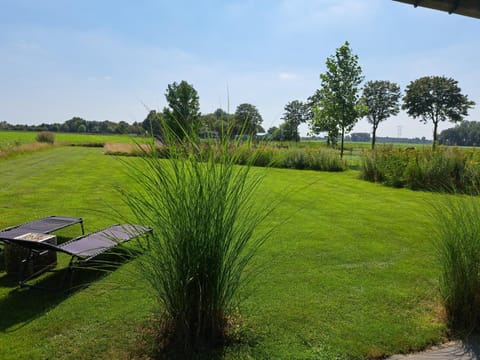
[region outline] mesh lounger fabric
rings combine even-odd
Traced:
[[[92,258],[99,254],[108,250],[123,242],[127,241],[151,230],[144,226],[123,224],[125,225],[114,225],[106,229],[77,238],[58,246],[61,251],[85,260]]]
[[[82,236],[78,237],[60,245],[56,245],[43,242],[39,242],[13,238],[4,238],[10,243],[22,246],[29,249],[40,251],[49,250],[66,253],[81,260],[88,260],[112,248],[121,243],[143,234],[152,230],[148,227],[137,225],[124,224],[122,225],[114,225],[102,230]]]
[[[29,233],[49,233],[66,227],[78,223],[83,224],[83,218],[78,218],[55,216],[50,216],[23,224],[2,230],[0,230],[0,239],[9,239]]]

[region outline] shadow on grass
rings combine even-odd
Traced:
[[[80,267],[76,267],[72,269],[64,268],[43,274],[37,281],[33,280],[32,284],[35,287],[29,288],[30,287],[20,288],[18,285],[18,279],[14,276],[10,276],[5,273],[0,278],[0,287],[11,288],[11,291],[0,297],[0,332],[10,331],[14,331],[41,316],[72,295],[104,277],[116,269],[123,264],[132,259],[132,252],[129,250],[118,249],[113,253],[106,254],[99,256],[97,261],[91,261]]]

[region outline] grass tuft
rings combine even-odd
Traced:
[[[42,143],[54,144],[55,140],[55,135],[53,132],[45,131],[40,131],[36,136],[36,141]]]
[[[202,151],[198,144],[190,139],[185,142],[179,143],[167,139],[169,159],[160,159],[152,142],[150,149],[142,152],[141,162],[131,168],[136,187],[134,191],[123,192],[130,208],[139,222],[152,226],[154,230],[140,261],[140,267],[144,278],[149,282],[164,313],[162,320],[163,333],[170,339],[164,346],[166,351],[173,351],[177,354],[192,354],[210,350],[225,342],[230,315],[238,302],[237,292],[245,279],[245,268],[266,238],[255,233],[255,229],[268,213],[254,204],[253,197],[262,177],[250,174],[252,159],[246,166],[236,166],[238,144],[224,140],[216,146],[215,151]]]
[[[440,283],[440,289],[444,304],[448,323],[453,331],[463,334],[479,329],[480,319],[480,203],[478,198],[472,196],[449,198],[434,205],[435,227],[435,245],[437,258],[441,268]]]

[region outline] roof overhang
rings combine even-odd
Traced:
[[[453,13],[476,18],[480,18],[480,0],[393,0],[396,1],[413,5],[415,7],[419,6],[443,11],[447,12],[451,15]]]

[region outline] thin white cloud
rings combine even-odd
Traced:
[[[284,72],[283,72],[278,75],[278,76],[280,80],[284,80],[288,81],[289,80],[293,80],[298,79],[298,75],[294,73]]]
[[[91,76],[87,77],[87,81],[108,81],[112,80],[112,76],[108,75],[103,75],[105,76]]]
[[[36,51],[41,49],[40,45],[37,43],[30,41],[24,40],[20,40],[15,44],[15,48],[22,51]]]

